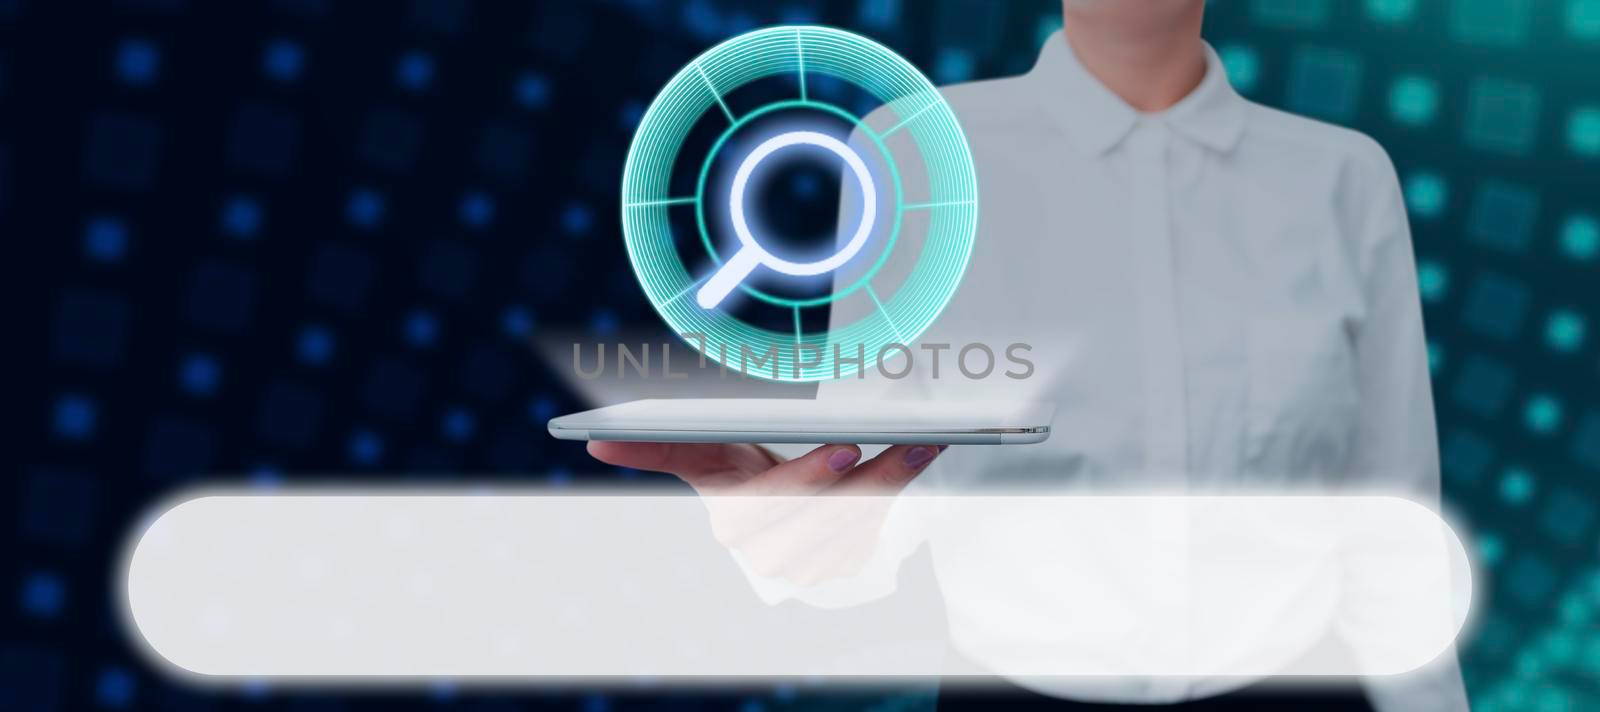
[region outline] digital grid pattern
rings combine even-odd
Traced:
[[[661,325],[624,263],[617,192],[628,141],[651,97],[676,70],[713,43],[765,24],[825,23],[863,33],[896,50],[940,83],[1025,72],[1060,15],[1053,0],[602,1],[523,4],[438,0],[372,5],[315,0],[275,0],[259,4],[124,0],[107,5],[0,0],[0,232],[22,249],[13,449],[3,574],[11,596],[0,641],[0,709],[582,709],[927,709],[927,690],[837,699],[794,688],[726,695],[466,692],[442,682],[423,695],[302,693],[257,684],[219,694],[187,691],[151,671],[125,639],[110,600],[120,539],[152,501],[182,485],[221,476],[265,488],[337,474],[344,480],[494,478],[561,485],[593,469],[579,446],[546,438],[544,420],[582,405],[526,346],[541,331],[573,329],[599,337]],[[1600,0],[1216,0],[1205,29],[1239,91],[1255,101],[1368,132],[1386,148],[1398,167],[1412,219],[1433,367],[1448,506],[1480,557],[1479,620],[1462,656],[1478,710],[1600,708],[1600,365],[1593,320],[1600,317]]]

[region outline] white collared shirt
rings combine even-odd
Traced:
[[[1043,445],[951,448],[912,487],[922,489],[1019,484],[1107,490],[1262,491],[1286,485],[1399,491],[1421,501],[1438,501],[1439,474],[1427,355],[1408,226],[1396,174],[1383,149],[1360,133],[1253,104],[1234,92],[1209,46],[1205,79],[1169,111],[1141,115],[1081,67],[1061,32],[1049,38],[1033,71],[1018,77],[956,85],[943,90],[969,138],[979,179],[979,231],[967,274],[951,304],[918,343],[1005,345],[1025,341],[1038,370],[1027,380],[962,378],[946,350],[938,381],[929,381],[929,352],[918,352],[914,377],[894,382],[878,376],[823,383],[818,398],[857,398],[866,395],[1044,399],[1058,404],[1052,435]],[[1207,696],[1244,684],[1240,680],[1127,679],[1125,684],[1057,685],[1043,692],[1095,700],[1155,703]],[[1381,709],[1466,709],[1453,655],[1429,679],[1373,693]],[[947,600],[955,643],[964,655],[983,664],[985,637],[1014,624],[1001,612],[953,597]],[[934,567],[961,567],[934,542]],[[835,322],[854,319],[849,302],[835,305]],[[887,114],[868,118],[870,126],[896,120]]]

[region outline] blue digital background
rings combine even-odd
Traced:
[[[140,511],[163,492],[219,474],[265,487],[340,472],[342,477],[451,479],[461,472],[561,485],[590,468],[580,448],[548,439],[544,420],[582,405],[530,352],[528,340],[547,328],[606,333],[659,326],[625,265],[616,217],[622,156],[646,102],[675,70],[713,42],[765,23],[822,22],[861,31],[899,50],[941,83],[1026,71],[1060,14],[1053,0],[554,1],[525,4],[437,0],[385,3],[282,0],[260,4],[143,0],[96,5],[40,0],[0,0],[0,235],[15,250],[9,436],[15,459],[7,489],[4,632],[0,639],[0,709],[387,709],[398,705],[495,710],[926,708],[927,691],[839,699],[792,689],[721,695],[483,694],[440,684],[422,696],[307,694],[258,685],[215,695],[182,690],[144,667],[117,624],[112,605],[115,548]],[[1367,131],[1387,148],[1400,171],[1412,217],[1434,370],[1447,503],[1481,555],[1481,618],[1462,655],[1477,709],[1600,709],[1600,348],[1600,0],[1216,0],[1205,28],[1241,92],[1258,101]]]

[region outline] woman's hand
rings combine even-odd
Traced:
[[[876,549],[892,498],[922,472],[945,447],[925,445],[892,447],[862,464],[859,446],[826,444],[795,460],[783,461],[759,446],[744,444],[694,444],[591,441],[587,448],[594,457],[609,464],[672,473],[693,487],[703,497],[711,517],[712,530],[719,542],[743,555],[747,566],[759,575],[807,586],[859,573]],[[862,495],[816,497],[811,495]]]
[[[798,496],[820,494],[880,494],[898,492],[925,469],[945,447],[933,445],[903,445],[890,447],[872,459],[860,464],[861,449],[854,445],[823,445],[796,459],[784,461],[759,446],[749,444],[661,443],[590,441],[587,451],[600,461],[619,466],[670,473],[682,479],[702,495]]]

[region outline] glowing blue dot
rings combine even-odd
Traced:
[[[463,196],[459,209],[459,216],[464,225],[474,228],[482,228],[491,223],[495,214],[495,204],[493,199],[485,193],[474,191]]]
[[[1559,400],[1548,394],[1537,394],[1530,398],[1525,405],[1523,416],[1525,425],[1532,431],[1539,434],[1548,434],[1554,431],[1561,425],[1563,414],[1562,406]]]
[[[1572,352],[1580,348],[1585,338],[1586,326],[1584,318],[1581,314],[1567,309],[1553,311],[1546,323],[1545,338],[1548,345],[1557,351]]]
[[[364,188],[357,188],[351,192],[346,205],[346,218],[353,225],[360,228],[369,229],[377,226],[383,219],[385,211],[385,201],[382,195],[370,189]]]
[[[128,707],[133,701],[137,687],[136,679],[129,671],[120,667],[109,667],[101,672],[96,682],[96,700],[101,706],[120,709]]]
[[[590,327],[591,334],[603,336],[612,334],[617,330],[618,324],[616,317],[610,312],[606,310],[597,310],[591,318]]]
[[[411,91],[423,91],[432,83],[435,73],[435,67],[433,59],[427,54],[417,51],[413,51],[402,55],[397,64],[396,71],[396,81],[401,87]]]
[[[532,315],[526,308],[519,306],[511,306],[506,309],[502,317],[502,328],[508,336],[518,339],[525,339],[532,334],[534,327],[534,320]]]
[[[1436,341],[1429,340],[1427,344],[1427,356],[1430,373],[1437,375],[1443,368],[1446,362],[1446,356],[1444,347]]]
[[[574,236],[586,234],[592,227],[594,221],[592,212],[586,204],[574,202],[569,204],[562,213],[562,226],[565,232]]]
[[[57,575],[47,572],[34,572],[27,575],[24,579],[20,595],[20,606],[24,614],[33,618],[48,619],[57,617],[64,608],[66,595],[65,586]]]
[[[1592,107],[1579,107],[1572,112],[1567,125],[1567,138],[1569,146],[1574,153],[1584,156],[1593,156],[1600,155],[1600,108]]]
[[[1566,220],[1561,228],[1560,239],[1562,250],[1569,258],[1580,261],[1592,260],[1600,250],[1600,226],[1593,217],[1586,215],[1574,215]]]
[[[475,418],[471,412],[462,408],[450,408],[444,415],[441,421],[441,431],[444,437],[453,442],[463,442],[470,439],[475,430]]]
[[[246,698],[254,700],[261,700],[266,698],[271,692],[271,686],[266,680],[258,678],[254,678],[243,683],[241,691]]]
[[[529,405],[529,417],[537,424],[542,425],[555,416],[557,406],[555,400],[547,396],[540,396],[532,401]]]
[[[547,475],[546,481],[549,486],[559,488],[569,486],[573,480],[572,473],[564,468],[554,468]]]
[[[645,108],[644,104],[636,100],[631,99],[623,103],[619,112],[619,120],[623,129],[630,132],[634,130],[639,124],[642,118]]]
[[[215,394],[221,377],[221,367],[214,358],[206,354],[191,354],[181,361],[179,372],[179,381],[184,391],[194,396],[207,397]]]
[[[457,686],[453,681],[445,680],[434,680],[429,683],[429,693],[431,698],[437,702],[447,702],[455,698],[457,691]]]
[[[760,24],[752,14],[737,10],[732,10],[726,14],[723,35],[732,37],[756,29]]]
[[[260,464],[253,468],[248,475],[247,479],[251,487],[262,490],[270,490],[278,488],[282,484],[283,478],[281,471],[272,465]]]
[[[426,348],[432,346],[438,338],[439,325],[436,317],[430,312],[423,310],[417,310],[408,315],[404,323],[404,333],[407,343],[418,348]]]
[[[516,101],[525,108],[532,109],[544,108],[549,103],[550,93],[549,82],[541,75],[533,73],[527,73],[519,77],[515,84],[514,91]]]
[[[1391,89],[1389,97],[1390,111],[1399,122],[1413,126],[1421,126],[1433,121],[1438,103],[1438,92],[1436,83],[1429,78],[1413,75],[1406,75],[1396,79]]]
[[[300,360],[307,365],[318,366],[324,365],[330,361],[334,351],[335,346],[333,334],[325,327],[314,325],[303,327],[297,341],[296,351]]]
[[[1425,259],[1420,261],[1418,267],[1418,276],[1419,288],[1423,300],[1430,302],[1436,302],[1440,300],[1447,294],[1449,285],[1449,274],[1447,268],[1437,262]]]
[[[680,14],[681,20],[690,33],[704,39],[715,37],[722,31],[722,21],[716,7],[705,0],[689,0],[682,5]]]
[[[1247,93],[1253,90],[1259,82],[1260,68],[1260,57],[1252,47],[1234,44],[1229,44],[1216,49],[1227,77],[1234,88],[1241,93]]]
[[[127,39],[120,43],[116,56],[116,74],[123,83],[135,86],[146,86],[153,83],[158,78],[160,67],[160,53],[156,45],[146,39]]]
[[[229,197],[223,206],[220,217],[221,228],[224,233],[237,239],[246,240],[254,238],[260,230],[262,219],[262,210],[258,202],[252,197],[241,195]]]
[[[361,429],[354,432],[351,436],[347,446],[347,454],[351,462],[356,465],[369,466],[376,464],[383,455],[384,445],[380,436],[369,430]]]
[[[298,43],[285,39],[277,39],[268,43],[264,50],[262,60],[262,70],[267,77],[279,82],[288,83],[296,81],[303,72],[305,57],[304,51]]]
[[[938,51],[935,56],[933,70],[934,77],[939,83],[944,84],[965,81],[972,77],[976,68],[972,53],[964,49],[952,47],[948,47]]]
[[[1404,193],[1408,208],[1413,215],[1421,217],[1436,217],[1443,211],[1447,198],[1447,188],[1443,179],[1436,174],[1429,172],[1419,172],[1411,175],[1405,182]]]
[[[60,438],[76,441],[86,440],[93,436],[96,429],[98,417],[98,406],[94,400],[81,394],[66,394],[58,398],[54,406],[53,419],[54,431]]]
[[[797,695],[797,690],[796,686],[790,683],[779,683],[774,687],[773,692],[774,698],[782,702],[788,702],[794,700]]]
[[[112,263],[120,261],[126,254],[128,239],[126,227],[121,220],[107,216],[90,219],[86,226],[84,236],[84,251],[89,258],[99,262]]]
[[[1519,467],[1511,467],[1506,470],[1502,477],[1500,484],[1500,497],[1511,505],[1521,505],[1526,503],[1532,496],[1536,482],[1533,477],[1526,469]]]

